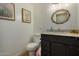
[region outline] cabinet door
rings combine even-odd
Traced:
[[[65,45],[63,44],[57,43],[53,43],[52,47],[53,45],[52,50],[53,48],[52,53],[54,53],[55,56],[65,56]]]
[[[42,40],[41,43],[41,55],[44,56],[50,56],[50,43],[48,41],[44,40]]]
[[[71,46],[67,46],[67,50],[65,51],[67,51],[67,55],[70,56],[79,56],[79,47],[74,46],[70,45]]]

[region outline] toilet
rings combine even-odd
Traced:
[[[29,56],[34,56],[35,54],[35,50],[39,47],[41,40],[40,41],[41,35],[39,34],[34,34],[33,37],[33,41],[32,39],[33,42],[27,44],[26,49],[28,52],[29,50]]]

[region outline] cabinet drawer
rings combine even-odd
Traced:
[[[48,41],[56,41],[56,42],[60,42],[65,44],[79,44],[79,42],[78,41],[77,38],[74,37],[69,37],[69,36],[60,36],[60,35],[47,35],[47,34],[43,34],[41,36],[42,37],[42,40],[48,40]],[[78,43],[77,42],[78,42]]]

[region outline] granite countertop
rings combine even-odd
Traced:
[[[44,34],[53,35],[65,36],[75,37],[79,37],[79,33],[75,33],[63,32],[44,32],[40,34]]]

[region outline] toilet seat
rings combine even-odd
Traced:
[[[38,47],[39,43],[29,43],[26,47],[26,48],[28,51],[32,51],[36,49]]]

